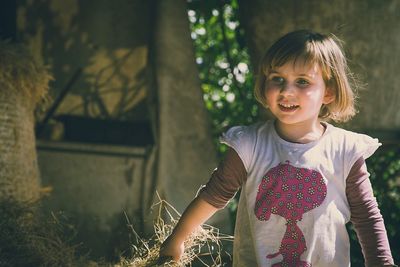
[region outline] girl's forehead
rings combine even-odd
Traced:
[[[288,73],[298,75],[317,76],[315,75],[321,74],[321,69],[318,63],[314,62],[308,62],[303,60],[299,60],[295,61],[293,60],[287,62],[280,66],[271,66],[269,70],[267,70],[267,73]]]

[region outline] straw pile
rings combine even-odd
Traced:
[[[137,245],[133,246],[134,254],[133,259],[122,259],[120,264],[115,267],[145,267],[158,266],[157,262],[161,245],[167,238],[171,234],[174,227],[177,223],[181,215],[169,203],[159,198],[159,202],[154,205],[158,208],[158,215],[154,223],[154,236],[147,240],[141,239],[128,220],[129,225],[137,240]],[[223,266],[222,257],[224,253],[222,249],[221,241],[233,241],[233,237],[228,235],[221,234],[217,228],[204,224],[191,234],[185,242],[185,251],[179,262],[175,262],[171,261],[164,263],[164,267],[176,267],[191,266],[195,260],[204,266],[208,266],[212,267]]]
[[[34,105],[42,98],[46,95],[49,88],[49,81],[53,79],[48,70],[48,68],[36,60],[24,44],[11,43],[8,41],[0,40],[0,84],[2,90],[16,91],[13,93],[23,95],[25,99],[25,103]]]
[[[77,258],[76,251],[78,245],[73,245],[70,239],[74,236],[75,231],[60,214],[49,217],[39,212],[40,206],[36,203],[24,203],[12,201],[0,201],[0,266],[9,267],[18,266],[88,266],[82,264],[87,261],[83,257]]]

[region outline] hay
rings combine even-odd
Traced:
[[[45,96],[49,88],[49,82],[52,78],[48,71],[48,68],[44,66],[34,58],[23,44],[16,44],[8,41],[0,40],[0,90],[17,90],[13,93],[23,94],[27,98],[26,103],[32,104],[33,107],[41,99]]]
[[[50,218],[40,213],[38,203],[25,203],[2,200],[0,204],[0,266],[67,266],[87,266],[85,257],[77,258],[76,251],[78,246],[70,244],[70,240],[75,231],[72,227],[63,217],[54,215]]]
[[[154,236],[146,240],[141,238],[134,229],[127,218],[130,228],[137,240],[137,246],[133,246],[134,253],[132,259],[122,259],[120,264],[114,267],[146,267],[159,266],[157,263],[159,255],[159,251],[162,244],[172,232],[181,215],[173,206],[158,196],[159,200],[153,207],[158,207],[158,213],[154,223]],[[193,261],[197,260],[205,266],[215,267],[219,266],[223,266],[222,257],[223,253],[221,241],[233,241],[233,237],[229,235],[221,234],[218,229],[210,225],[203,224],[189,236],[185,242],[185,250],[179,262],[170,261],[161,266],[170,267],[175,267],[192,266]],[[207,261],[212,263],[207,263],[203,260],[206,255]]]
[[[0,266],[58,266],[75,267],[79,266],[92,267],[146,267],[157,266],[160,246],[171,233],[179,219],[180,215],[171,205],[163,200],[161,200],[152,207],[158,207],[158,213],[154,223],[154,236],[148,239],[142,239],[135,230],[127,217],[128,225],[136,240],[135,245],[132,244],[133,256],[129,258],[122,258],[118,264],[107,263],[102,261],[89,261],[88,255],[81,255],[80,247],[82,244],[76,245],[73,239],[77,230],[68,222],[69,220],[60,214],[54,215],[50,218],[39,212],[40,207],[35,204],[9,201],[0,201],[0,248]],[[220,241],[234,241],[232,236],[221,234],[217,228],[209,225],[201,225],[185,242],[185,251],[179,262],[167,262],[161,266],[168,267],[176,267],[191,266],[195,260],[200,265],[212,267],[224,266],[223,259],[225,253]]]

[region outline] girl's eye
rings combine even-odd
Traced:
[[[270,80],[273,84],[280,85],[284,84],[285,81],[284,78],[278,76],[274,76],[270,78]]]
[[[309,85],[310,84],[307,80],[303,79],[299,79],[297,82],[297,84],[301,87],[305,87]]]

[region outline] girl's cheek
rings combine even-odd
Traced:
[[[280,92],[280,87],[278,86],[267,86],[264,91],[264,92],[266,96],[269,95],[271,96],[279,92]]]
[[[266,89],[264,94],[265,98],[265,104],[266,102],[267,106],[270,106],[272,101],[274,100],[272,99],[276,99],[276,94],[277,96],[276,92],[278,91],[271,89],[273,88],[270,88]]]
[[[267,86],[264,90],[264,95],[267,100],[268,98],[271,93],[269,86],[268,88]]]

